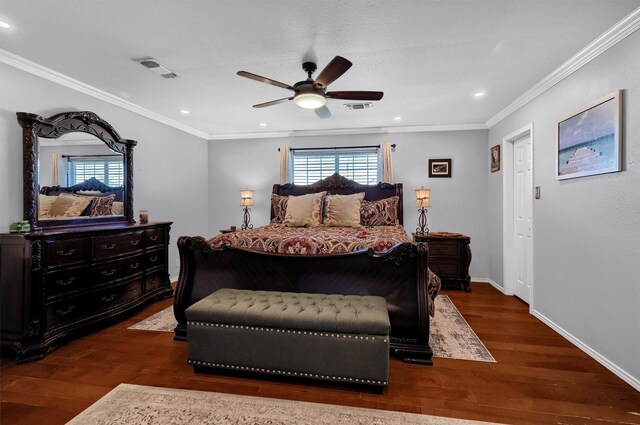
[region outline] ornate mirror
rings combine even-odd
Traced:
[[[58,114],[47,119],[34,114],[18,112],[17,119],[23,129],[24,193],[24,219],[29,221],[34,231],[46,227],[90,225],[115,222],[133,222],[133,148],[137,143],[132,140],[122,139],[111,125],[92,112],[82,111]]]

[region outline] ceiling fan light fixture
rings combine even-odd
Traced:
[[[299,93],[294,97],[293,102],[298,106],[307,109],[315,109],[319,108],[323,106],[327,103],[327,98],[317,93],[310,92],[312,93]]]

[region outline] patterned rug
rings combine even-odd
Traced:
[[[439,295],[435,301],[436,312],[430,323],[430,344],[435,357],[448,358],[460,360],[469,360],[489,362],[495,362],[495,360],[447,295]],[[172,332],[177,324],[173,314],[173,307],[169,307],[130,327],[128,329]]]
[[[416,414],[304,402],[293,401],[190,390],[182,390],[125,384],[121,384],[70,421],[67,425],[135,425],[170,424],[174,425],[193,424],[275,424],[284,425],[303,424],[332,425],[348,424],[405,425],[486,425],[490,423]]]

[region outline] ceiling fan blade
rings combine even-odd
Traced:
[[[241,76],[257,81],[265,83],[271,85],[295,91],[293,87],[287,84],[283,83],[264,77],[251,73],[244,71],[237,71],[237,75]]]
[[[293,97],[289,97],[291,98],[284,98],[280,99],[253,105],[254,108],[261,108],[270,106],[285,102],[293,99]]]
[[[314,87],[319,88],[326,88],[330,84],[337,79],[347,71],[352,65],[350,61],[340,56],[336,56],[320,73],[314,82]]]
[[[383,95],[383,92],[373,91],[337,91],[335,92],[327,92],[325,97],[329,98],[349,100],[374,100],[376,101],[382,99]]]
[[[326,105],[323,106],[314,110],[316,114],[318,117],[323,119],[332,117],[331,116],[331,113],[329,109],[328,109]]]

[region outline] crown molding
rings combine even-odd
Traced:
[[[341,129],[311,130],[301,130],[277,132],[232,133],[222,134],[209,134],[208,141],[221,140],[256,139],[294,137],[329,136],[344,135],[377,134],[405,133],[412,132],[464,131],[473,130],[486,130],[488,127],[483,123],[473,123],[471,124],[424,125],[420,126],[384,127],[356,128],[352,129],[345,128]]]
[[[486,123],[487,129],[492,127],[548,90],[609,49],[633,33],[640,28],[640,7],[639,7],[572,57],[551,73],[487,121]]]
[[[208,133],[193,128],[135,104],[126,100],[84,83],[51,69],[36,63],[3,49],[0,49],[0,62],[66,87],[95,98],[122,108],[142,116],[204,139],[208,137]]]

